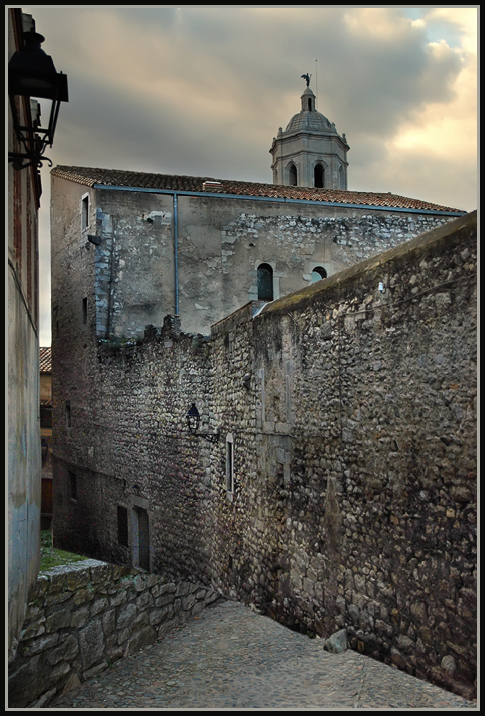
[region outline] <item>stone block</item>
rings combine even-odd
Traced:
[[[39,655],[31,659],[8,677],[8,704],[9,708],[22,708],[28,705],[40,695],[45,689],[45,685],[41,660],[41,656]]]
[[[85,628],[80,631],[79,638],[83,667],[84,670],[88,669],[102,659],[104,648],[104,636],[102,627],[102,623],[100,619],[96,619],[88,624]]]
[[[66,627],[70,626],[72,614],[70,609],[62,609],[51,614],[47,617],[45,622],[46,632],[50,633]]]
[[[76,591],[86,586],[90,581],[90,572],[89,568],[84,568],[69,572],[66,576],[66,584],[67,588],[71,591]]]
[[[144,647],[155,642],[157,637],[155,630],[150,627],[145,627],[133,635],[132,635],[128,641],[125,651],[125,657],[135,653]]]
[[[62,660],[71,661],[79,651],[79,645],[77,639],[71,633],[67,638],[60,646],[47,653],[46,659],[48,664],[52,666]]]
[[[117,629],[122,629],[129,626],[130,628],[136,617],[137,611],[135,604],[127,604],[119,613],[116,622]]]
[[[327,651],[331,653],[337,654],[342,653],[346,651],[348,647],[347,636],[347,629],[342,629],[333,634],[329,638],[325,640],[323,648]]]

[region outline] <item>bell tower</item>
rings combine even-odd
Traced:
[[[334,123],[330,123],[328,119],[315,108],[315,96],[309,86],[311,75],[302,75],[308,84],[301,97],[301,111],[292,118],[284,131],[280,127],[269,151],[272,156],[273,184],[343,190],[347,190],[347,153],[350,148],[346,140],[345,134],[339,135]]]

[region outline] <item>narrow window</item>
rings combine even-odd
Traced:
[[[71,426],[71,408],[70,401],[66,401],[65,404],[66,428],[70,428]]]
[[[117,505],[117,521],[118,543],[124,546],[128,546],[128,512],[127,508]]]
[[[87,298],[83,298],[82,305],[83,325],[87,324]]]
[[[325,269],[320,266],[318,266],[313,268],[312,273],[312,283],[313,283],[327,277],[327,273]]]
[[[73,500],[77,500],[77,477],[75,472],[69,471],[69,489],[70,499]]]
[[[234,456],[233,439],[232,435],[228,435],[226,439],[226,491],[232,494],[234,491]]]
[[[289,168],[289,184],[292,186],[297,186],[297,169],[295,165],[291,164]]]
[[[320,164],[316,164],[314,168],[314,188],[324,188],[324,167]]]
[[[149,571],[150,554],[149,535],[149,520],[147,510],[140,507],[135,507],[134,509],[136,520],[136,532],[135,539],[137,540],[136,551],[135,564],[144,570]]]
[[[82,228],[83,230],[87,228],[89,224],[89,197],[88,195],[82,198],[82,208],[81,212],[82,216]]]
[[[257,270],[258,290],[258,300],[269,301],[273,301],[273,268],[268,264],[264,263],[259,266]]]

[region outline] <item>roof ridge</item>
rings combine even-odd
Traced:
[[[251,196],[266,196],[330,202],[355,205],[360,203],[372,206],[391,209],[401,208],[466,213],[459,209],[388,192],[384,192],[292,186],[277,184],[229,179],[220,179],[210,176],[200,176],[168,174],[130,170],[95,168],[63,165],[59,165],[50,170],[53,175],[90,186],[98,184],[116,185],[130,187],[204,192],[204,181],[217,181],[230,193]]]

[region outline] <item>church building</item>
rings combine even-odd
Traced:
[[[299,631],[325,637],[346,628],[350,648],[462,694],[475,693],[476,662],[476,214],[389,193],[357,192],[347,189],[347,140],[315,107],[315,97],[307,85],[299,111],[271,145],[273,184],[59,165],[51,171],[53,474],[54,546],[115,563],[212,587]],[[147,605],[149,639],[158,639],[159,604]],[[125,647],[116,642],[107,657],[119,658]]]
[[[56,166],[52,171],[52,251],[54,334],[64,325],[90,325],[98,338],[128,339],[142,334],[146,324],[161,325],[166,314],[180,316],[183,331],[209,334],[211,325],[252,300],[272,301],[464,214],[460,210],[388,193],[358,192],[347,190],[347,144],[345,135],[339,136],[334,125],[315,109],[315,96],[308,86],[301,97],[301,111],[292,118],[284,132],[280,130],[270,150],[273,158],[273,185],[207,177],[180,176],[72,166]]]

